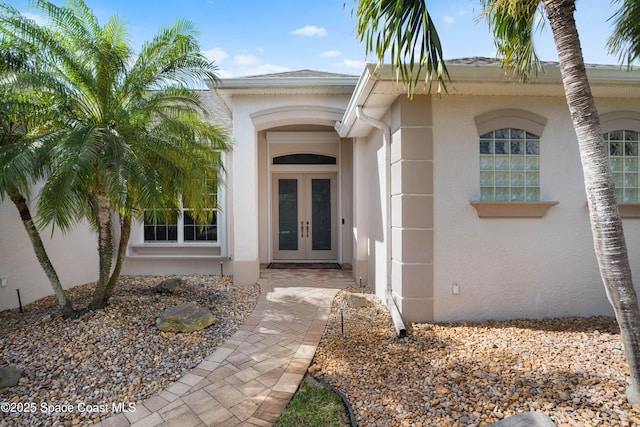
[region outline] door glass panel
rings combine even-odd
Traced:
[[[298,250],[298,238],[297,234],[298,216],[298,183],[297,179],[278,179],[279,209],[279,250]]]
[[[311,187],[312,195],[311,205],[312,211],[312,250],[331,250],[331,179],[312,179]]]

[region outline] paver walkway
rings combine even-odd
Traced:
[[[335,293],[353,282],[350,270],[262,270],[260,278],[261,296],[251,315],[234,335],[200,364],[158,395],[136,404],[136,412],[118,414],[104,420],[100,425],[106,427],[135,426],[174,426],[178,427],[213,426],[270,426],[276,421],[297,389],[312,359],[325,329]]]

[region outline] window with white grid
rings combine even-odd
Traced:
[[[189,242],[217,242],[218,238],[217,216],[217,212],[213,211],[213,218],[207,223],[199,223],[193,217],[188,209],[183,209],[181,216],[171,219],[163,219],[155,217],[149,212],[145,212],[144,224],[143,225],[145,242],[172,242],[176,243]]]

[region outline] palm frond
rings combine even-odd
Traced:
[[[360,0],[357,10],[357,37],[364,44],[367,55],[373,54],[377,58],[378,66],[382,66],[388,56],[397,78],[405,84],[409,97],[414,94],[420,81],[424,80],[427,92],[431,94],[433,83],[437,85],[436,94],[445,89],[449,76],[444,59],[440,39],[433,21],[428,11],[424,0]]]
[[[617,54],[621,63],[626,64],[629,68],[640,59],[640,27],[637,22],[640,22],[640,1],[632,0],[611,0],[612,4],[618,4],[618,9],[609,20],[613,22],[613,32],[609,38],[607,44],[609,54]]]
[[[481,0],[483,10],[480,17],[485,19],[494,36],[497,49],[497,57],[501,60],[502,66],[518,79],[525,80],[529,79],[532,73],[536,74],[542,71],[542,65],[535,51],[533,39],[534,33],[542,28],[544,21],[539,18],[539,13],[543,13],[540,0]]]

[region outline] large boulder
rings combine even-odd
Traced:
[[[557,427],[548,415],[541,411],[534,411],[532,412],[527,412],[512,416],[506,418],[489,426],[490,427]]]
[[[176,295],[180,295],[186,292],[186,285],[185,281],[180,278],[172,278],[165,280],[158,284],[155,289],[157,293],[163,294]]]
[[[19,369],[10,367],[0,367],[0,389],[12,387],[18,384],[19,380],[22,375],[23,371]]]
[[[165,332],[185,332],[185,333],[197,331],[206,328],[215,322],[215,316],[208,310],[202,308],[193,303],[189,302],[167,309],[157,317],[156,323],[159,329]]]

